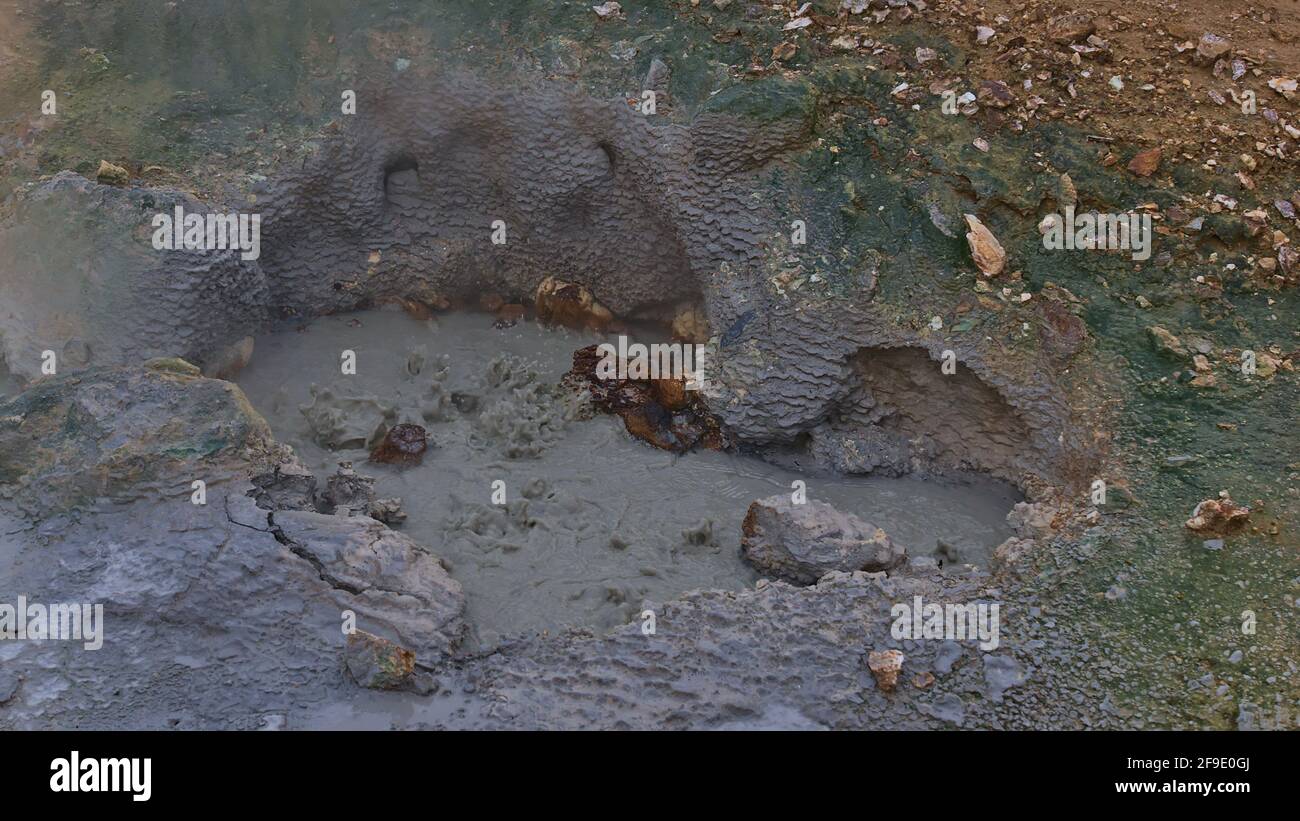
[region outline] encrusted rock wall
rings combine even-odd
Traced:
[[[815,96],[800,87],[751,92],[780,116],[754,117],[743,89],[727,91],[686,125],[650,121],[622,100],[598,100],[555,84],[532,81],[504,88],[462,73],[369,88],[362,112],[320,138],[318,151],[265,184],[255,203],[200,205],[177,193],[143,188],[115,189],[63,173],[31,195],[1,232],[8,257],[0,268],[6,309],[0,325],[6,359],[14,373],[36,376],[42,350],[69,351],[63,366],[128,362],[155,355],[178,355],[222,373],[244,339],[276,317],[321,315],[392,300],[441,308],[491,292],[522,302],[547,275],[581,283],[619,317],[670,318],[674,305],[701,297],[713,336],[710,404],[743,442],[792,443],[838,419],[837,435],[880,437],[871,425],[883,419],[912,443],[893,441],[858,465],[897,473],[930,466],[975,468],[1025,484],[1082,482],[1095,445],[1070,433],[1081,427],[1052,379],[1055,362],[1038,350],[1007,356],[975,345],[956,352],[967,368],[954,382],[962,395],[981,402],[946,402],[947,415],[929,415],[926,401],[895,396],[893,414],[856,415],[867,348],[925,347],[932,361],[917,356],[887,378],[934,387],[943,340],[923,340],[874,303],[878,260],[868,254],[858,290],[787,292],[771,280],[776,258],[789,253],[786,221],[760,192],[762,176],[781,164],[781,154],[807,141],[815,114]],[[179,202],[189,209],[261,213],[261,259],[241,261],[237,252],[154,251],[148,243],[150,216]],[[951,422],[968,430],[958,448],[944,430]],[[505,244],[492,242],[496,220],[504,222]]]

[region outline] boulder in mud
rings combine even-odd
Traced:
[[[200,477],[210,486],[222,478],[244,474],[249,464],[273,461],[267,457],[277,449],[266,422],[251,406],[241,390],[231,383],[200,377],[198,368],[182,359],[155,359],[137,367],[99,367],[37,381],[0,408],[0,493],[15,496],[26,510],[38,514],[107,498],[121,502],[162,494],[179,496],[191,493],[191,481]]]
[[[579,329],[604,330],[614,318],[612,313],[596,300],[590,289],[583,285],[558,279],[554,277],[547,277],[539,285],[534,299],[538,317],[541,321]]]
[[[709,411],[700,391],[686,390],[685,379],[602,378],[599,366],[603,358],[598,346],[592,345],[575,351],[571,370],[562,378],[562,384],[576,391],[586,391],[594,408],[599,411],[619,415],[630,434],[658,448],[675,452],[685,452],[698,447],[719,451],[730,446],[730,440],[717,417]]]
[[[894,543],[883,530],[850,514],[843,513],[826,503],[814,501],[796,505],[785,493],[752,502],[742,526],[742,556],[756,568],[769,576],[801,585],[811,585],[830,571],[884,571],[897,567],[907,559],[904,547]]]
[[[268,519],[277,540],[312,565],[320,578],[348,597],[348,607],[357,614],[357,625],[382,625],[397,641],[424,657],[451,653],[463,639],[467,628],[464,620],[465,598],[460,584],[449,575],[441,560],[409,538],[370,518],[332,515],[302,511],[274,511]]]
[[[345,665],[348,672],[358,685],[372,689],[399,690],[408,688],[413,680],[415,669],[415,653],[391,641],[358,629],[347,636],[345,651]]]
[[[408,465],[420,463],[427,448],[428,434],[422,426],[411,423],[402,423],[389,428],[381,441],[372,451],[369,458],[373,462]]]
[[[367,512],[370,517],[387,525],[395,526],[405,522],[409,515],[404,510],[401,498],[384,498],[376,499],[368,505]]]

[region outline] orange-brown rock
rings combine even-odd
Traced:
[[[604,330],[614,318],[612,313],[597,301],[587,286],[547,276],[539,285],[536,293],[535,302],[538,317],[541,321],[579,329]]]
[[[1006,252],[993,234],[977,217],[971,214],[964,214],[968,229],[966,236],[973,260],[985,276],[992,277],[1002,272],[1006,261]]]
[[[904,655],[901,651],[894,649],[880,651],[870,651],[868,655],[868,666],[875,679],[880,690],[887,693],[895,690],[904,660]]]
[[[686,407],[689,401],[689,395],[685,388],[685,379],[657,379],[650,381],[651,394],[658,403],[668,410],[680,410]]]
[[[717,417],[710,413],[699,391],[685,391],[685,380],[600,378],[598,367],[603,358],[596,344],[575,351],[571,370],[564,376],[561,383],[575,390],[587,390],[595,410],[620,416],[630,434],[658,448],[675,452],[685,452],[697,447],[721,451],[730,446],[730,441]]]
[[[402,423],[391,427],[380,442],[370,454],[370,461],[397,464],[419,464],[426,450],[428,438],[425,430],[420,424]]]
[[[1210,499],[1200,502],[1193,511],[1192,516],[1185,524],[1187,528],[1196,532],[1220,533],[1237,528],[1244,524],[1251,512],[1249,507],[1235,504],[1225,493],[1221,493],[1219,499]]]
[[[1137,153],[1128,164],[1129,171],[1140,177],[1147,177],[1156,171],[1159,166],[1162,154],[1161,149],[1157,147]]]

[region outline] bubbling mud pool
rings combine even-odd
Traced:
[[[507,634],[572,625],[606,629],[636,618],[644,601],[664,602],[694,588],[743,589],[759,578],[740,555],[741,523],[752,500],[791,491],[794,480],[806,481],[808,499],[824,501],[885,529],[912,557],[938,553],[942,560],[986,564],[992,548],[1011,535],[1004,516],[1020,496],[1011,486],[977,477],[956,481],[838,476],[791,471],[753,456],[702,450],[679,456],[632,438],[616,416],[581,417],[570,391],[557,385],[576,349],[607,339],[599,334],[545,328],[529,322],[498,330],[488,314],[452,313],[421,321],[396,311],[374,310],[320,319],[258,338],[252,362],[236,380],[282,442],[322,481],[346,460],[360,473],[374,477],[378,497],[400,497],[408,518],[396,528],[442,558],[466,592],[468,617],[478,646],[491,645]],[[365,435],[382,422],[423,424],[431,440],[420,464],[404,465],[369,463]],[[355,353],[355,375],[340,372],[345,350]],[[506,504],[494,504],[493,492],[504,488]]]

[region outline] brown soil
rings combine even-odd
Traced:
[[[970,89],[990,80],[1002,80],[1017,99],[1003,111],[1005,125],[1056,120],[1083,125],[1095,137],[1099,162],[1128,164],[1129,156],[1113,157],[1111,146],[1161,147],[1166,167],[1178,162],[1207,163],[1245,173],[1249,181],[1236,183],[1243,189],[1273,183],[1289,192],[1296,187],[1295,163],[1300,135],[1287,133],[1283,122],[1300,129],[1300,92],[1288,99],[1267,85],[1272,78],[1300,79],[1300,1],[1266,0],[1239,5],[1212,0],[1100,0],[1083,11],[1075,4],[1010,0],[938,1],[903,23],[894,15],[877,25],[866,15],[815,19],[818,23],[786,39],[811,35],[829,48],[837,36],[854,31],[878,41],[896,30],[928,25],[936,38],[968,43],[970,63],[952,72],[938,60],[918,63],[912,54],[900,54],[899,70],[914,89],[951,79]],[[1051,39],[1066,14],[1090,20],[1100,41]],[[1196,44],[1207,32],[1226,39],[1229,45],[1216,74],[1214,61],[1198,62]],[[1256,93],[1257,114],[1246,115],[1231,94]],[[976,42],[976,26],[987,26],[997,33],[983,46]],[[1246,72],[1234,81],[1232,61],[1240,60]],[[1252,154],[1256,169],[1242,167],[1241,154]],[[1122,77],[1122,91],[1109,86],[1115,75]],[[918,82],[917,71],[929,82]],[[1043,102],[1030,106],[1034,96]]]

